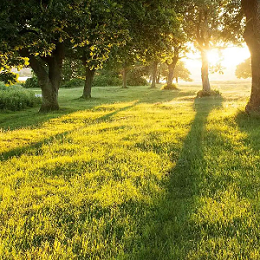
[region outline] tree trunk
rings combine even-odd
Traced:
[[[210,91],[211,89],[209,79],[209,67],[207,53],[205,49],[204,51],[203,47],[201,51],[202,64],[201,71],[202,87],[203,91]]]
[[[91,92],[93,80],[95,72],[94,68],[92,71],[89,67],[86,66],[85,69],[85,84],[84,86],[82,98],[87,99],[91,98]]]
[[[245,110],[249,113],[252,112],[260,112],[260,69],[259,71],[260,65],[260,51],[259,53],[260,47],[260,0],[242,0],[242,7],[244,12],[246,16],[246,29],[244,35],[245,40],[249,48],[251,55],[252,82],[251,95],[248,103]]]
[[[124,67],[122,72],[123,84],[122,88],[125,89],[127,88],[127,74],[128,70],[127,67]]]
[[[29,58],[30,65],[36,75],[38,79],[39,85],[42,91],[42,104],[39,112],[47,112],[52,111],[59,110],[58,99],[58,92],[61,81],[62,69],[62,64],[64,57],[64,45],[61,43],[56,44],[56,49],[52,52],[52,56],[38,58],[32,55],[26,50],[21,50],[20,53],[23,56]],[[48,72],[46,69],[46,64],[48,67]]]
[[[48,78],[44,78],[40,77],[36,74],[38,79],[39,85],[41,87],[42,93],[42,104],[40,108],[39,112],[48,112],[52,111],[59,110],[58,99],[58,88],[54,87]]]
[[[178,78],[178,77],[175,78],[177,85],[179,81]]]
[[[152,81],[151,88],[156,88],[156,83],[157,69],[158,62],[156,61],[154,61],[152,65]]]
[[[168,72],[167,85],[170,86],[173,84],[174,75],[174,71],[177,63],[178,62],[178,58],[176,57],[174,57],[171,63],[167,63],[168,68]]]
[[[156,78],[156,84],[160,84],[160,80],[161,76],[159,72],[158,75]]]

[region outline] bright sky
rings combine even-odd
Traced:
[[[230,80],[236,80],[235,71],[238,64],[242,62],[246,59],[250,57],[250,53],[246,45],[242,48],[238,47],[230,47],[222,51],[222,55],[220,57],[219,51],[215,49],[209,52],[208,55],[210,65],[215,65],[220,59],[222,65],[224,68],[224,73],[225,74],[221,75],[217,73],[210,74],[210,80],[217,80],[217,81],[221,80],[225,81]],[[196,82],[201,80],[201,71],[200,73],[201,65],[201,60],[200,53],[193,53],[188,55],[188,59],[185,59],[186,67],[190,70],[191,74],[191,78]]]

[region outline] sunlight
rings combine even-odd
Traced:
[[[210,65],[215,65],[221,61],[221,64],[226,67],[232,66],[236,66],[237,65],[245,60],[250,57],[250,53],[247,47],[246,46],[242,48],[240,47],[230,47],[220,51],[217,49],[213,49],[209,51],[208,52],[207,54]]]
[[[250,53],[246,45],[243,45],[243,47],[229,47],[222,50],[222,54],[218,49],[213,49],[208,52],[209,65],[212,66],[217,65],[221,60],[221,65],[223,69],[224,74],[222,76],[218,73],[214,73],[210,75],[211,80],[237,80],[235,73],[236,66],[244,61],[250,57]],[[186,66],[192,74],[192,79],[195,81],[201,81],[201,74],[200,70],[201,64],[201,56],[199,52],[194,52],[188,53],[187,57],[184,61]]]
[[[216,49],[214,49],[207,52],[207,53],[209,64],[213,66],[220,62],[222,59],[223,61],[223,55]]]
[[[250,57],[250,53],[246,45],[242,48],[238,47],[227,48],[224,50],[223,51],[223,55],[224,59],[223,62],[223,66],[227,67],[228,66],[235,66],[239,64],[245,60]]]

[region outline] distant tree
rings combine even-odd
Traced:
[[[177,84],[178,82],[178,80],[181,79],[185,81],[192,81],[191,76],[190,78],[191,74],[190,71],[185,67],[185,63],[183,61],[179,60],[176,65],[174,70],[174,74],[173,79],[177,80],[176,81]],[[169,73],[167,64],[163,63],[158,65],[158,73],[159,71],[160,75],[163,79],[167,81]]]
[[[175,68],[174,75],[175,80],[176,78],[176,83],[178,83],[178,80],[179,78],[185,81],[187,81],[191,82],[192,80],[190,76],[191,76],[191,74],[189,70],[185,67],[185,63],[182,61],[178,61],[178,62]]]
[[[241,26],[240,22],[243,16],[240,11],[240,0],[228,0],[224,1],[220,0],[187,0],[185,5],[183,5],[184,21],[184,28],[189,38],[194,41],[195,45],[201,54],[202,65],[201,70],[202,88],[205,92],[211,90],[209,78],[209,63],[207,53],[210,49],[218,47],[219,48],[224,48],[228,43],[233,42],[233,43],[239,41],[241,34]]]
[[[235,73],[237,78],[241,78],[245,79],[248,78],[252,76],[251,67],[251,58],[246,59],[244,62],[243,62],[237,65]]]
[[[177,21],[175,13],[173,9],[169,7],[170,1],[166,0],[137,0],[135,1],[121,0],[124,15],[127,21],[127,26],[130,38],[126,42],[126,44],[122,47],[117,48],[113,56],[117,63],[121,64],[123,79],[123,88],[127,88],[127,74],[136,63],[141,61],[146,65],[150,65],[152,69],[154,77],[152,83],[152,87],[155,87],[157,70],[157,65],[162,58],[165,52],[169,47],[168,40],[168,36],[176,26]]]

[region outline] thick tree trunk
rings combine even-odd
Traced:
[[[156,88],[156,82],[157,70],[158,62],[156,61],[154,61],[152,65],[152,81],[151,88]]]
[[[58,88],[55,87],[48,78],[44,78],[40,77],[36,74],[38,78],[38,81],[42,91],[42,104],[40,108],[39,112],[48,112],[52,111],[59,110],[58,99]]]
[[[246,29],[244,35],[244,37],[249,48],[251,55],[252,82],[251,94],[250,99],[246,107],[246,110],[248,113],[253,112],[260,112],[260,69],[259,71],[260,65],[260,8],[260,0],[242,0],[242,7],[244,12],[246,16]]]
[[[127,67],[124,67],[122,71],[122,74],[123,84],[122,88],[126,89],[127,87],[127,75],[128,71]]]
[[[84,86],[82,98],[87,99],[91,98],[91,92],[93,80],[95,72],[94,68],[92,71],[89,67],[85,67],[85,84]]]
[[[54,111],[59,109],[58,100],[58,92],[61,81],[62,69],[62,64],[64,57],[64,45],[61,43],[56,44],[56,49],[52,52],[52,56],[44,57],[39,58],[32,55],[25,49],[20,51],[21,55],[29,58],[30,65],[37,77],[40,86],[42,91],[42,104],[39,112],[45,112]],[[46,64],[49,67],[46,70]]]
[[[210,91],[211,89],[209,79],[209,67],[207,54],[206,50],[202,49],[201,52],[202,64],[201,71],[202,87],[203,91]]]
[[[174,75],[174,71],[177,63],[178,62],[178,58],[176,57],[174,57],[171,63],[167,63],[168,68],[168,72],[167,85],[170,86],[173,84]]]

